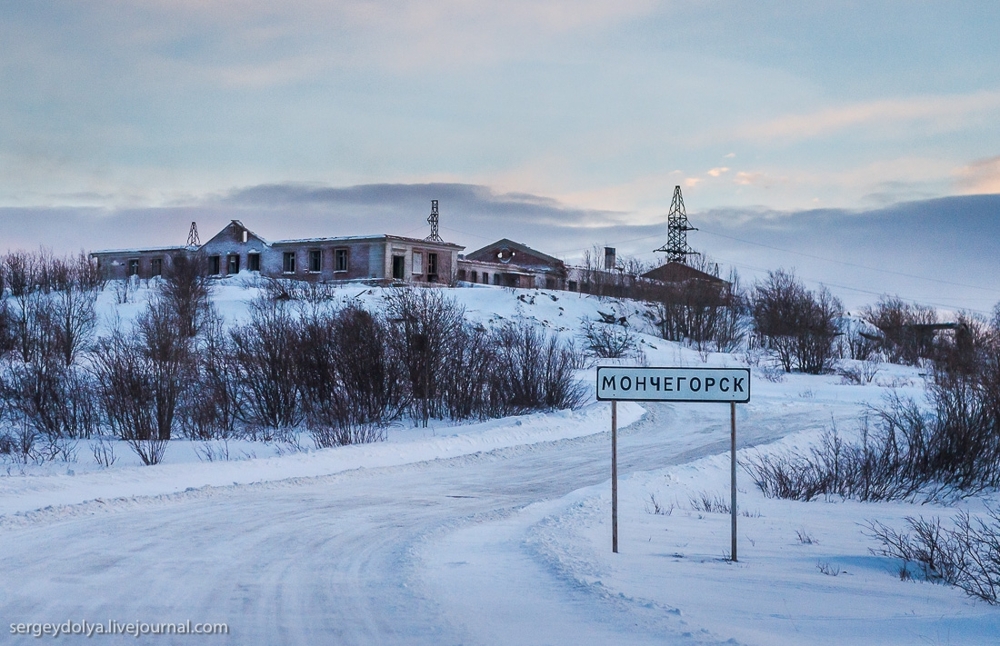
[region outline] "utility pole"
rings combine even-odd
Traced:
[[[192,247],[192,246],[197,247],[201,245],[196,222],[192,221],[190,227],[187,240],[187,246]]]
[[[667,228],[667,241],[665,245],[653,251],[666,253],[668,262],[687,264],[687,256],[698,254],[687,244],[687,232],[698,230],[689,224],[680,185],[675,187],[675,189],[668,217]]]
[[[439,233],[439,221],[438,200],[431,200],[431,213],[426,221],[431,225],[431,234],[425,238],[425,241],[432,242],[444,242]]]

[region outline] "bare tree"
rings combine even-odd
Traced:
[[[172,433],[177,407],[191,381],[191,361],[190,340],[182,334],[179,323],[170,305],[162,299],[154,298],[135,322],[129,335],[116,328],[110,336],[98,340],[92,363],[105,416],[114,433],[129,444],[145,464],[155,464],[160,460]]]
[[[237,433],[237,423],[240,418],[238,387],[237,389],[238,369],[232,357],[232,349],[228,334],[220,317],[214,315],[202,325],[199,335],[200,341],[195,349],[191,369],[192,387],[187,389],[179,407],[180,426],[184,434],[191,439],[229,438]]]
[[[265,297],[259,297],[250,303],[250,322],[230,329],[230,340],[238,407],[243,421],[254,426],[275,429],[286,429],[296,426],[302,419],[298,388],[295,377],[301,360],[298,350],[298,333],[296,321],[291,315],[287,301],[273,301]]]
[[[406,403],[405,381],[392,352],[389,323],[356,305],[351,304],[333,313],[323,308],[315,308],[303,318],[300,334],[300,355],[303,361],[297,373],[302,393],[306,422],[319,446],[354,443],[381,439],[385,427],[401,413]]]
[[[769,272],[767,278],[755,284],[751,301],[751,310],[755,331],[771,350],[775,351],[784,370],[789,373],[793,367],[805,372],[817,374],[831,369],[834,358],[834,341],[839,332],[834,322],[844,313],[842,303],[824,287],[816,294],[806,289],[794,274],[780,270]]]
[[[933,325],[938,322],[936,313],[933,308],[906,303],[896,296],[882,296],[875,305],[865,307],[862,313],[863,318],[881,331],[880,347],[888,362],[893,363],[918,364],[922,358],[929,358],[933,355],[934,338]]]
[[[150,379],[151,393],[156,426],[156,437],[161,440],[170,440],[177,405],[191,377],[191,349],[190,340],[185,334],[186,322],[177,313],[172,303],[160,298],[154,298],[149,301],[146,309],[136,320],[134,330]]]
[[[448,359],[453,353],[452,349],[463,323],[464,311],[456,302],[443,296],[439,289],[392,289],[387,296],[387,314],[389,321],[398,327],[393,335],[394,350],[402,363],[407,380],[410,399],[413,403],[413,416],[426,426],[429,417],[442,417],[445,410],[443,395],[443,386],[449,366]]]
[[[211,286],[207,276],[207,268],[203,258],[184,253],[173,256],[171,264],[159,286],[159,294],[173,308],[183,335],[189,337],[195,337],[202,327],[211,317],[210,297],[211,293]]]
[[[99,385],[100,400],[108,423],[116,436],[128,443],[146,465],[158,463],[166,447],[166,440],[160,438],[157,425],[156,402],[153,392],[155,387],[153,372],[141,347],[122,331],[115,329],[110,336],[99,339],[93,358],[93,369]]]

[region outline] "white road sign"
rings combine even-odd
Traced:
[[[612,401],[656,401],[748,403],[750,398],[750,370],[741,368],[612,367],[599,367],[597,371],[597,399]]]

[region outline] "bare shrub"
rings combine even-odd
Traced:
[[[975,350],[975,344],[964,359],[946,358],[938,364],[927,382],[927,394],[930,410],[926,411],[914,401],[891,393],[881,406],[871,409],[862,422],[860,441],[844,442],[833,430],[824,435],[821,445],[806,454],[762,455],[751,458],[746,467],[764,494],[808,500],[820,495],[833,494],[865,500],[902,499],[922,490],[953,488],[967,494],[1000,486],[1000,357],[998,335],[991,333],[980,338],[981,350]],[[868,416],[874,421],[874,429],[868,429]]]
[[[649,283],[641,276],[653,267],[634,257],[622,256],[616,259],[616,266],[611,268],[605,267],[605,253],[603,245],[594,245],[584,252],[584,268],[581,288],[582,292],[604,298],[639,298]]]
[[[838,576],[842,571],[840,567],[827,561],[821,561],[817,563],[817,569],[823,574],[829,576]]]
[[[100,339],[93,357],[93,369],[99,384],[100,400],[107,420],[116,436],[127,442],[146,465],[157,464],[162,457],[172,433],[177,405],[190,382],[190,341],[184,336],[169,304],[160,299],[154,299],[136,321],[132,333],[127,335],[117,328],[110,336]]]
[[[874,433],[870,432],[867,418],[863,418],[861,424],[861,439],[856,442],[846,442],[840,437],[835,426],[823,434],[820,444],[805,453],[793,452],[751,455],[742,465],[764,496],[809,501],[821,496],[835,495],[867,501],[906,498],[928,483],[928,478],[914,470],[907,470],[907,453],[894,429],[879,424]],[[908,408],[903,411],[909,415],[915,412]]]
[[[230,341],[222,320],[216,316],[212,316],[201,325],[200,335],[190,368],[191,387],[184,390],[178,410],[181,433],[190,439],[225,439],[237,435],[237,423],[240,417],[238,388],[239,372],[233,360]]]
[[[651,493],[650,492],[649,501],[645,508],[647,512],[656,515],[663,515],[670,516],[675,508],[674,503],[667,506],[663,505],[655,498],[655,494]]]
[[[997,604],[1000,591],[1000,511],[987,507],[986,518],[972,516],[968,511],[961,511],[952,521],[953,528],[944,527],[939,518],[906,517],[909,532],[898,532],[878,521],[870,521],[867,526],[869,535],[881,544],[880,548],[872,550],[874,554],[901,559],[906,564],[915,563],[925,580],[938,581],[957,586],[971,596],[984,600],[991,604]]]
[[[96,463],[103,468],[110,468],[118,460],[114,450],[114,444],[102,437],[98,437],[95,441],[91,443],[91,448],[92,454]]]
[[[870,384],[881,369],[880,356],[876,353],[869,355],[866,359],[859,361],[854,365],[842,365],[837,371],[841,376],[844,383],[859,385]]]
[[[176,304],[160,298],[153,298],[146,309],[136,320],[134,328],[150,379],[152,399],[156,424],[156,438],[169,441],[172,432],[177,405],[190,382],[191,372],[191,347],[186,328],[187,322],[181,318],[175,308]]]
[[[152,373],[139,347],[119,330],[115,330],[110,336],[100,339],[94,355],[94,370],[99,383],[101,403],[107,420],[114,434],[129,444],[146,464],[153,464],[142,457],[146,453],[155,458],[156,451],[147,452],[141,443],[158,436],[154,412]]]
[[[33,461],[37,456],[35,449],[40,436],[34,428],[23,420],[19,423],[16,422],[0,430],[0,454],[8,457],[16,462],[23,464]]]
[[[840,338],[840,348],[842,357],[859,361],[864,361],[880,354],[881,340],[881,332],[867,320],[847,317],[842,319],[840,327],[842,334]]]
[[[240,417],[247,425],[274,429],[291,428],[300,423],[302,418],[299,402],[299,390],[295,377],[301,358],[298,353],[298,327],[285,301],[274,301],[261,296],[250,303],[250,322],[230,329],[231,356],[234,370],[235,390]]]
[[[72,463],[77,461],[77,442],[67,438],[61,437],[45,437],[43,436],[39,444],[37,451],[39,456],[42,461],[56,461]]]
[[[302,318],[299,339],[301,362],[297,373],[306,421],[316,445],[322,447],[384,440],[384,428],[401,413],[406,403],[405,382],[393,356],[389,323],[354,304],[333,313],[318,308]]]
[[[481,326],[466,323],[458,330],[450,359],[454,368],[445,375],[444,391],[447,415],[455,420],[496,418],[505,414],[505,394],[496,388],[501,380],[496,378],[495,372],[499,368],[500,357],[491,332]]]
[[[830,370],[835,359],[834,341],[839,332],[835,323],[844,311],[841,302],[824,287],[816,293],[810,291],[791,273],[779,270],[768,273],[768,278],[755,284],[751,300],[751,309],[755,332],[771,350],[775,351],[782,366],[786,372],[796,369],[811,374],[819,374]]]
[[[710,513],[730,513],[731,509],[730,503],[722,496],[710,494],[706,492],[701,492],[696,496],[689,499],[692,510]]]
[[[649,299],[656,304],[659,319],[657,325],[663,338],[675,341],[687,341],[700,351],[712,350],[729,353],[738,347],[746,335],[746,300],[737,272],[733,269],[727,282],[714,282],[696,279],[648,287]],[[700,256],[695,268],[710,274],[717,273],[717,265]]]
[[[592,357],[602,359],[616,359],[630,357],[639,357],[643,355],[636,334],[629,326],[627,320],[616,320],[610,323],[604,320],[597,321],[583,317],[581,321],[580,343],[586,353]]]
[[[797,538],[801,544],[810,545],[819,543],[808,531],[804,530],[796,530],[796,534]]]
[[[262,287],[267,298],[277,301],[299,301],[314,305],[332,301],[336,296],[336,286],[331,284],[313,281],[306,281],[274,278],[268,277],[263,280]]]
[[[169,266],[158,286],[158,292],[161,299],[172,308],[181,334],[187,337],[195,337],[206,323],[211,319],[211,284],[207,276],[207,267],[204,258],[184,253],[173,256]]]
[[[387,296],[387,315],[389,322],[398,327],[392,336],[394,346],[393,350],[401,363],[407,380],[413,417],[426,427],[429,417],[442,417],[445,411],[443,387],[447,380],[447,373],[450,368],[448,360],[454,353],[453,349],[464,321],[464,310],[456,301],[446,298],[438,289],[420,289],[399,288],[390,290]]]
[[[133,275],[123,279],[111,281],[112,285],[112,290],[115,297],[115,302],[120,305],[129,303],[135,301],[135,296],[140,284],[140,280],[138,276]]]
[[[936,313],[933,308],[906,303],[896,296],[881,296],[875,305],[864,308],[862,317],[881,332],[881,336],[876,340],[880,349],[888,362],[917,365],[922,358],[929,358],[933,355],[934,339],[934,331],[930,326],[938,322]]]
[[[37,360],[29,363],[12,362],[3,367],[3,386],[0,392],[11,410],[39,433],[52,440],[59,438],[87,438],[96,433],[100,425],[100,412],[96,402],[95,386],[89,373],[78,366],[65,366],[59,361]]]
[[[505,394],[504,401],[505,414],[514,414],[537,410],[551,410],[577,407],[583,398],[583,389],[573,376],[574,359],[570,350],[562,346],[557,337],[548,335],[535,325],[509,323],[496,329],[493,336],[498,355],[498,364],[493,376],[501,381],[493,386],[499,392]]]

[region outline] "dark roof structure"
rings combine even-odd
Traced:
[[[690,281],[702,281],[719,286],[727,285],[728,282],[714,275],[701,271],[683,263],[675,262],[669,262],[642,275],[642,277],[666,283],[682,283]]]
[[[465,255],[465,259],[473,261],[504,264],[511,264],[526,267],[543,267],[561,269],[565,266],[562,260],[531,248],[526,245],[505,238]]]

